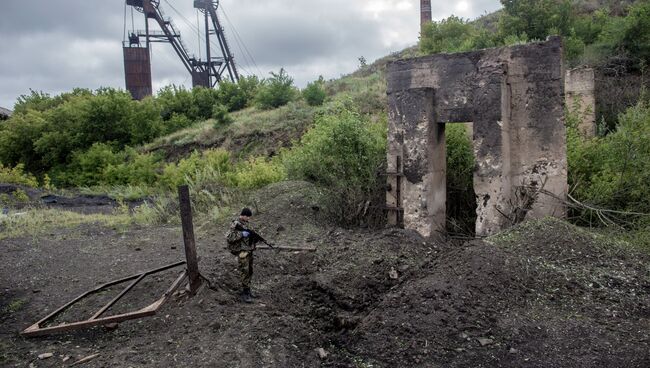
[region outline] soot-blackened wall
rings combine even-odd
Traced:
[[[514,222],[515,210],[528,207],[522,201],[522,193],[541,193],[525,214],[530,219],[549,215],[563,217],[566,210],[561,200],[567,193],[566,135],[564,123],[564,77],[561,40],[555,36],[544,42],[455,54],[440,54],[390,63],[387,72],[389,109],[388,162],[389,181],[387,199],[390,224],[402,223],[406,228],[415,229],[426,237],[445,228],[446,192],[445,123],[473,122],[473,137],[476,162],[474,177],[474,188],[477,198],[476,234],[480,236],[494,233]]]

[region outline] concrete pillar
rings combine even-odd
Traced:
[[[476,168],[474,174],[474,188],[477,199],[475,233],[479,236],[485,236],[493,234],[503,228],[507,218],[502,214],[508,211],[503,205],[509,201],[511,193],[511,180],[509,152],[510,148],[509,125],[509,90],[505,84],[505,66],[498,60],[486,58],[477,63],[476,86],[473,92],[473,104],[474,126],[473,140]]]
[[[396,157],[401,154],[403,176],[400,190],[404,224],[405,228],[416,230],[424,236],[431,236],[437,231],[444,230],[446,210],[446,158],[444,124],[436,123],[433,101],[435,97],[434,89],[425,87],[392,92],[389,96],[391,102],[389,110],[388,171],[394,173]],[[393,193],[388,192],[387,197],[388,205],[396,203]],[[389,176],[389,185],[393,186],[397,181]],[[391,215],[389,221],[396,221]]]
[[[593,68],[578,68],[566,70],[565,81],[565,100],[566,106],[571,113],[579,114],[579,122],[578,129],[586,139],[596,136],[596,115],[595,92],[595,76]]]

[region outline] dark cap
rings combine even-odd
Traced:
[[[251,217],[252,215],[252,211],[248,208],[243,208],[240,215],[242,216],[246,216]]]

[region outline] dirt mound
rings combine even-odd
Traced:
[[[380,366],[511,367],[531,366],[548,367],[645,367],[650,365],[649,341],[650,289],[649,258],[562,222],[550,220],[529,223],[484,242],[475,242],[447,252],[423,269],[421,275],[388,294],[343,342],[354,355],[366,357],[367,361]]]

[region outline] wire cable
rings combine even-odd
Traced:
[[[200,25],[199,17],[199,13],[198,9],[195,10],[196,14],[197,34],[198,45],[199,55],[199,59],[201,59],[202,58],[201,53],[201,35],[198,29],[199,23]]]
[[[123,27],[123,42],[126,41],[126,31],[127,25],[126,27],[127,15],[127,5],[125,0],[124,5],[124,10]]]
[[[223,13],[226,20],[232,29],[236,39],[240,39],[239,40],[243,46],[251,60],[255,68],[259,73],[259,77],[261,78],[263,74],[257,65],[254,59],[246,45],[243,41],[236,28],[232,22],[230,20],[224,9],[223,4],[221,4],[221,8],[222,12]]]

